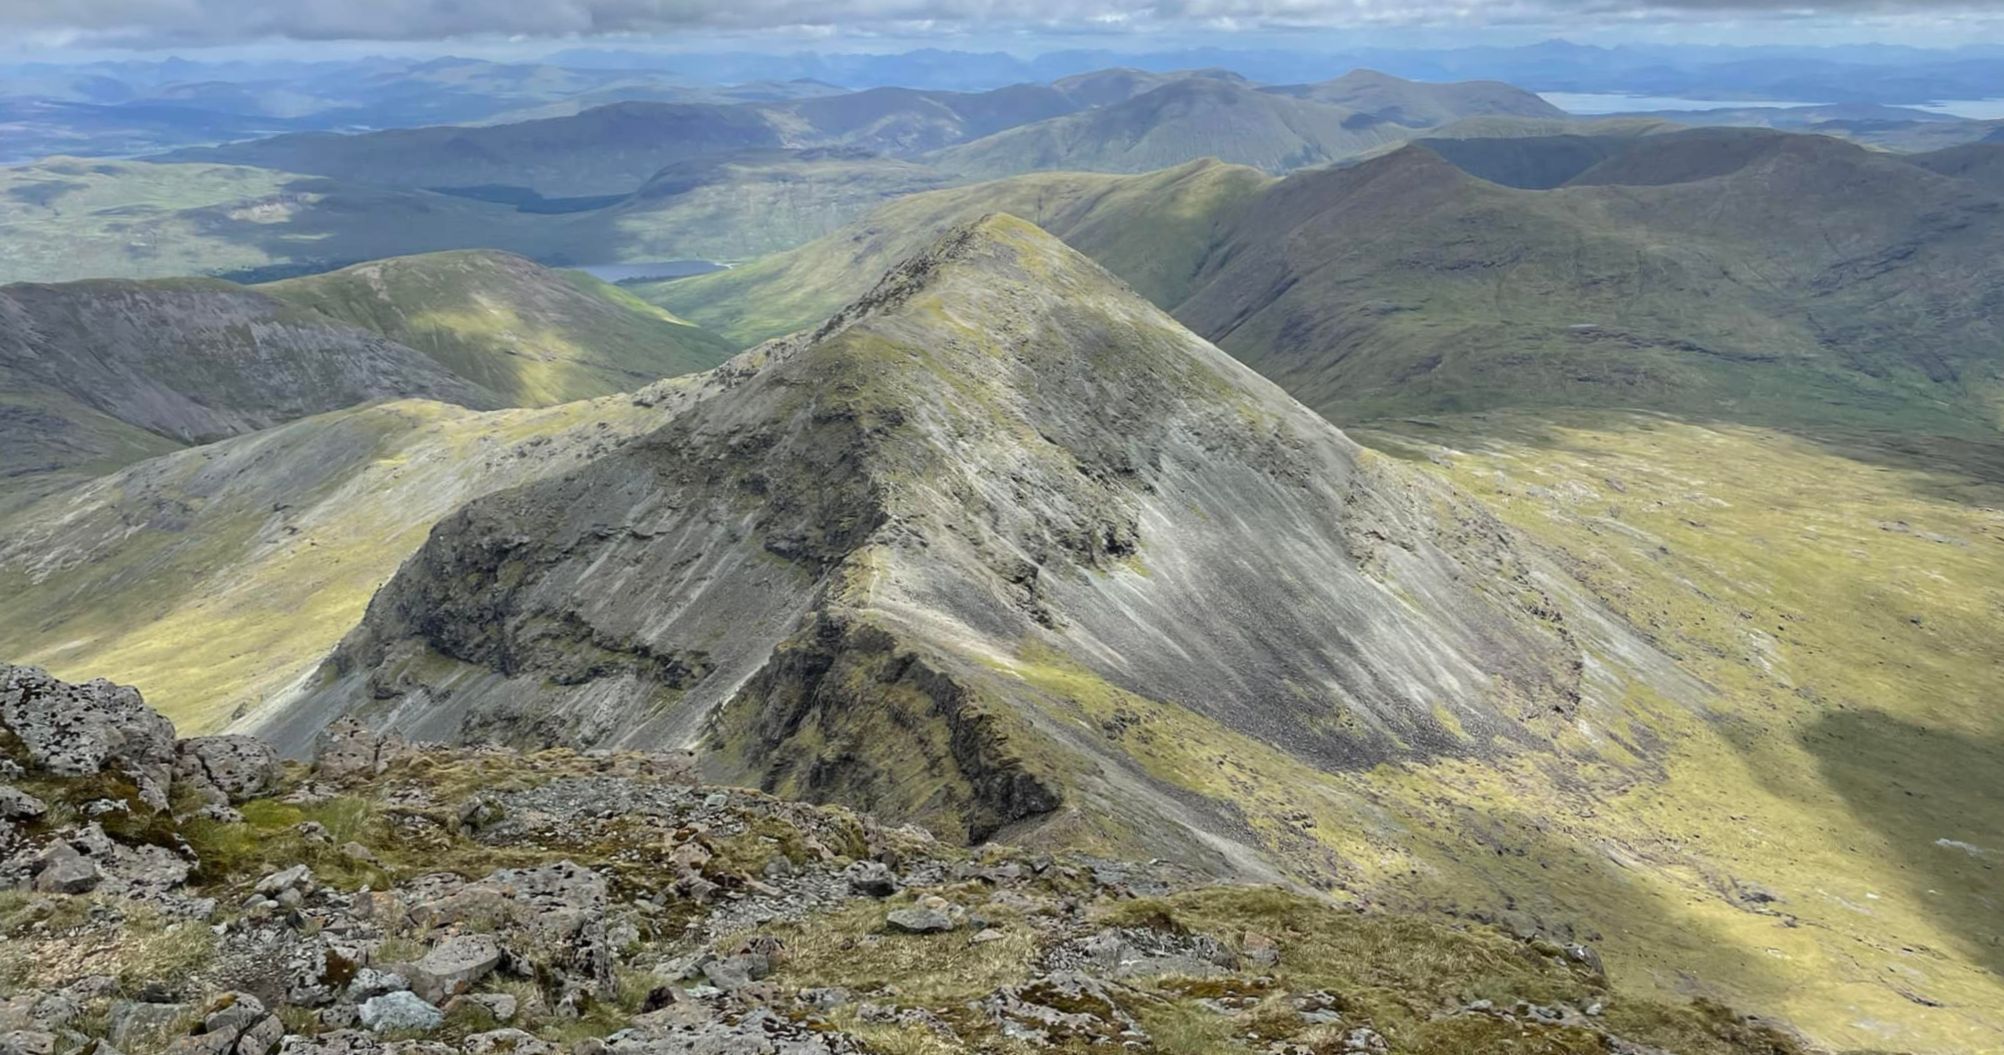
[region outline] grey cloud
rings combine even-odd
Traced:
[[[1463,0],[0,0],[0,32],[30,33],[96,43],[196,43],[266,39],[419,41],[486,35],[544,38],[805,27],[866,32],[900,27],[1109,26],[1168,27],[1308,25],[1345,26],[1454,25],[1587,19],[1743,17],[1939,13],[1990,9],[1984,0],[1494,0],[1482,4]]]

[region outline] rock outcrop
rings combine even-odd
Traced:
[[[695,782],[683,753],[517,751],[399,744],[350,728],[331,738],[317,766],[271,770],[265,746],[237,737],[180,742],[188,789],[169,787],[173,802],[195,804],[206,793],[252,796],[236,810],[152,811],[133,794],[106,808],[106,770],[43,768],[11,738],[0,745],[44,809],[14,812],[0,862],[0,1051],[33,1055],[853,1055],[889,1050],[1159,1051],[1154,1023],[1199,1022],[1219,1036],[1256,1037],[1274,1055],[1453,1048],[1650,1051],[1665,1038],[1701,1038],[1720,1055],[1803,1055],[1788,1034],[1716,1008],[1625,1007],[1588,949],[1443,922],[1367,916],[1294,891],[1210,886],[1188,869],[992,847],[974,853],[864,815]],[[161,751],[160,722],[128,689],[65,685],[34,671],[8,669],[8,684],[101,704],[67,734]],[[42,738],[35,759],[86,757],[60,738]]]
[[[80,777],[111,771],[131,780],[143,802],[157,809],[166,808],[168,790],[175,773],[176,747],[172,723],[145,706],[138,691],[99,679],[80,685],[61,682],[38,668],[0,665],[0,734],[18,746],[21,757],[16,761],[27,769],[61,777]]]

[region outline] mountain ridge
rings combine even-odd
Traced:
[[[440,525],[302,697],[277,703],[252,725],[295,751],[322,722],[351,709],[421,737],[612,744],[704,743],[711,765],[764,785],[925,819],[971,839],[1048,824],[1105,826],[1104,839],[1180,848],[1217,867],[1266,873],[1274,866],[1223,852],[1236,827],[1222,803],[1184,796],[1066,729],[1050,677],[1077,679],[1279,748],[1313,767],[1342,769],[1394,758],[1516,750],[1548,740],[1558,715],[1607,705],[1581,678],[1576,642],[1554,608],[1535,615],[1522,594],[1543,595],[1508,537],[1471,507],[1378,460],[1050,236],[1016,218],[991,216],[954,228],[820,328],[760,348],[763,362],[690,407],[663,429],[570,475],[475,503]],[[1276,605],[1281,579],[1230,572],[1275,531],[1290,541],[1269,555],[1301,571]],[[930,777],[891,779],[887,752],[917,750]],[[1123,771],[1138,791],[1112,792],[1106,773]],[[838,772],[811,761],[830,749],[847,759]]]

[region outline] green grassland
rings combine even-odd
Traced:
[[[1660,779],[1601,788],[1568,804],[1550,789],[1595,784],[1594,772],[1500,775],[1417,771],[1382,786],[1444,806],[1417,815],[1469,831],[1495,831],[1506,849],[1481,869],[1525,911],[1571,908],[1604,933],[1615,969],[1669,991],[1719,985],[1839,1046],[1924,1051],[1994,1051],[2003,1047],[2004,908],[1995,892],[2004,839],[2004,717],[1994,705],[2004,687],[2004,652],[1994,631],[2004,602],[2004,486],[1942,458],[1934,469],[1864,456],[1866,439],[1850,435],[1851,452],[1782,431],[1624,412],[1516,412],[1387,422],[1360,435],[1464,486],[1519,529],[1553,547],[1594,597],[1716,690],[1703,713],[1662,707],[1641,712],[1663,750]]]
[[[447,369],[520,406],[541,406],[633,390],[658,379],[714,367],[732,351],[726,342],[614,287],[578,272],[554,273],[511,254],[465,251],[396,258],[260,287],[262,292],[379,334],[431,356]]]

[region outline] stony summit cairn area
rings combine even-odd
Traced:
[[[263,740],[237,735],[182,738],[129,687],[64,683],[35,668],[0,665],[0,1051],[8,1055],[498,1055],[713,1055],[1056,1051],[1201,1052],[1227,1040],[1275,1053],[1515,1050],[1550,1052],[1803,1052],[1787,1034],[1711,1005],[1667,1006],[1612,992],[1593,952],[1471,922],[1367,912],[1300,891],[1208,885],[1174,866],[945,845],[924,831],[743,789],[699,786],[688,754],[456,749],[409,744],[344,720],[322,735],[310,765],[283,762]]]

